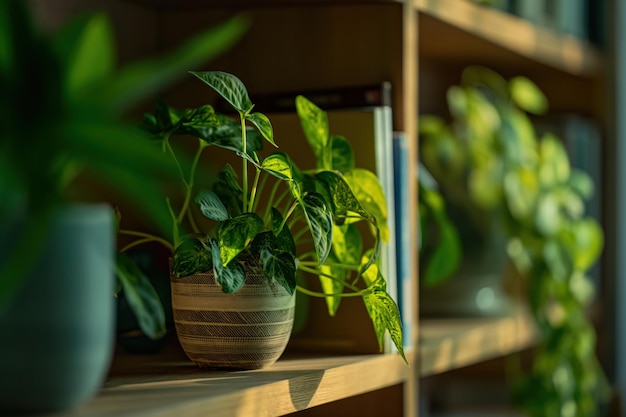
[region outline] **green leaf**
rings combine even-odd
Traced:
[[[594,219],[588,218],[571,224],[570,232],[573,238],[570,242],[570,247],[573,254],[575,268],[582,271],[588,270],[598,259],[602,251],[604,244],[604,234],[600,225]]]
[[[342,136],[331,135],[332,163],[331,169],[340,171],[344,173],[349,170],[355,168],[355,163],[354,156],[351,144]]]
[[[507,81],[498,73],[486,67],[478,65],[473,65],[464,69],[461,78],[461,84],[465,86],[478,87],[485,87],[494,92],[502,99],[508,100],[509,96],[508,85]]]
[[[565,183],[569,180],[570,172],[570,165],[568,157],[564,147],[560,140],[551,134],[545,134],[540,143],[540,177],[543,184],[550,185],[561,184]]]
[[[122,69],[112,82],[104,86],[105,98],[110,104],[111,108],[121,110],[126,109],[154,92],[180,78],[188,71],[203,64],[220,53],[228,49],[238,40],[248,27],[247,19],[237,16],[218,26],[202,32],[189,40],[173,52],[159,59],[145,60]]]
[[[190,73],[208,85],[221,96],[236,110],[243,115],[248,114],[253,106],[244,83],[240,79],[234,75],[223,71],[212,71],[200,72],[190,71]]]
[[[400,312],[397,305],[391,296],[385,291],[383,285],[376,283],[370,292],[364,295],[363,300],[373,324],[381,352],[383,348],[384,334],[388,331],[395,346],[405,362],[407,361],[403,348],[403,339]]]
[[[296,96],[296,108],[302,128],[306,138],[314,153],[317,159],[319,169],[332,169],[330,150],[328,145],[330,140],[329,133],[329,128],[327,114],[313,103],[303,96]]]
[[[542,114],[546,112],[548,108],[548,101],[546,97],[536,84],[526,77],[518,76],[511,79],[509,83],[510,94],[513,101],[522,109],[530,113],[538,114]]]
[[[333,222],[332,213],[321,195],[314,192],[307,192],[301,200],[301,205],[303,210],[312,235],[316,253],[319,264],[323,264],[326,260],[330,252],[332,239],[332,230]]]
[[[281,214],[276,208],[271,208],[271,214],[272,230],[274,235],[276,236],[276,248],[281,252],[286,252],[296,256],[296,245],[292,234],[287,224],[283,223],[283,217]]]
[[[332,203],[334,207],[334,213],[341,214],[345,214],[349,212],[355,213],[360,215],[371,223],[376,224],[376,218],[365,210],[353,193],[351,188],[344,178],[342,174],[334,171],[323,171],[315,174],[316,180],[320,181],[328,190],[328,194],[332,199]]]
[[[245,282],[245,272],[242,266],[237,261],[229,263],[227,266],[222,265],[221,258],[221,250],[218,241],[213,238],[209,238],[209,247],[211,248],[213,268],[215,279],[217,283],[221,288],[224,293],[233,293],[242,288]]]
[[[246,119],[255,125],[264,138],[274,146],[277,147],[273,137],[273,131],[271,123],[267,116],[261,113],[257,112],[246,116]]]
[[[175,277],[179,278],[208,271],[213,268],[213,257],[210,246],[206,243],[208,239],[191,238],[184,241],[177,247],[174,253],[173,258],[172,272]]]
[[[559,208],[559,202],[555,194],[556,193],[548,193],[543,195],[539,198],[535,216],[535,224],[540,233],[544,236],[549,237],[557,233],[557,231],[561,229],[563,221]]]
[[[263,224],[261,218],[257,215],[253,213],[245,213],[227,220],[223,224],[219,231],[219,241],[221,265],[226,266],[242,252],[257,234],[263,231]]]
[[[325,298],[329,315],[334,316],[338,310],[342,298],[339,294],[343,293],[344,287],[343,283],[348,275],[346,269],[325,265],[321,265],[320,270],[324,275],[318,275],[323,293],[328,294]],[[332,252],[327,259],[332,263],[338,263],[339,261]]]
[[[336,225],[333,225],[332,251],[340,263],[348,265],[359,265],[362,256],[363,248],[363,244],[359,230],[354,224],[345,224],[340,226]]]
[[[63,28],[55,40],[55,46],[64,61],[67,93],[72,97],[77,97],[85,94],[95,85],[103,83],[113,73],[115,49],[113,40],[112,29],[105,14],[96,14],[86,18],[74,20]]]
[[[445,281],[455,272],[461,262],[462,254],[462,247],[459,235],[455,226],[448,216],[444,199],[433,183],[430,182],[420,174],[419,187],[420,203],[419,207],[420,213],[420,227],[422,244],[420,248],[420,266],[424,271],[419,277],[427,287],[432,287]],[[430,232],[434,229],[434,233]]]
[[[389,242],[390,234],[387,222],[388,213],[387,210],[387,203],[385,194],[378,178],[374,173],[368,170],[360,168],[356,168],[343,173],[343,176],[350,188],[353,194],[363,209],[375,218],[380,231],[380,237],[383,242]]]
[[[519,221],[524,221],[532,216],[538,196],[540,186],[535,171],[524,167],[515,169],[513,168],[506,172],[503,183],[507,206],[514,218]]]
[[[229,218],[229,216],[226,208],[216,193],[211,191],[202,190],[197,195],[193,201],[198,204],[203,215],[209,219],[216,221],[223,221]]]
[[[294,176],[293,175],[293,163],[287,155],[283,153],[274,153],[263,160],[261,167],[263,170],[281,179],[288,180],[292,180]]]
[[[150,338],[155,339],[161,337],[166,333],[165,320],[165,314],[159,297],[156,291],[148,279],[130,257],[123,253],[117,253],[116,274],[122,286],[124,294],[130,306],[136,317],[141,330]]]
[[[294,256],[289,253],[284,252],[275,254],[268,248],[263,248],[260,253],[260,258],[265,276],[272,280],[274,280],[286,290],[291,296],[294,292],[296,287],[296,264]]]

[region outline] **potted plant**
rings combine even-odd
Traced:
[[[400,317],[396,303],[386,291],[386,282],[377,267],[381,228],[385,227],[385,197],[374,173],[355,167],[351,147],[344,138],[330,136],[325,112],[301,95],[296,98],[296,108],[317,165],[309,170],[300,170],[288,155],[277,151],[262,159],[260,152],[263,140],[276,147],[271,123],[265,115],[252,111],[254,106],[243,83],[234,75],[219,71],[191,72],[225,99],[239,115],[238,121],[218,113],[209,105],[179,111],[161,102],[156,113],[145,117],[144,128],[154,136],[166,154],[176,160],[174,136],[192,135],[197,150],[192,171],[181,171],[182,195],[176,208],[173,195],[167,196],[174,227],[171,241],[122,228],[119,233],[138,237],[137,244],[152,240],[163,242],[172,252],[172,302],[178,338],[189,357],[199,366],[213,368],[258,368],[274,362],[280,355],[288,340],[293,318],[294,291],[299,290],[309,295],[324,297],[332,314],[338,309],[340,298],[348,296],[362,297],[381,345],[387,331],[403,357]],[[224,149],[237,156],[242,168],[239,173],[228,163],[220,169],[210,188],[198,190],[196,171],[203,152],[211,146]],[[297,285],[296,275],[298,271],[319,276],[321,291]],[[359,225],[372,234],[372,247],[364,251]],[[263,346],[253,345],[270,327],[279,330]],[[216,321],[232,316],[240,321],[228,327]],[[263,324],[260,319],[274,316],[275,324]],[[191,208],[195,203],[201,214],[198,218]]]
[[[588,308],[593,299],[594,288],[587,273],[602,251],[603,233],[598,221],[585,215],[584,202],[591,195],[593,184],[588,175],[572,168],[562,142],[550,132],[538,137],[529,114],[541,114],[547,111],[547,100],[537,86],[526,77],[513,77],[509,81],[485,67],[468,67],[463,74],[461,84],[447,90],[451,118],[449,122],[438,116],[423,116],[420,120],[421,157],[424,163],[439,183],[447,202],[457,207],[470,220],[490,219],[488,224],[502,240],[502,252],[512,274],[500,274],[501,279],[508,275],[508,286],[516,297],[524,302],[536,322],[539,338],[530,369],[521,368],[513,386],[518,402],[533,416],[555,415],[590,416],[599,414],[608,393],[606,380],[595,353],[595,329],[588,316]]]
[[[94,180],[105,181],[144,208],[155,222],[162,225],[167,222],[167,211],[155,202],[160,181],[177,174],[177,168],[158,150],[148,146],[139,130],[123,121],[121,112],[177,77],[187,68],[201,63],[233,42],[246,25],[239,19],[235,19],[194,39],[180,51],[162,58],[135,64],[118,71],[114,70],[112,37],[107,18],[99,13],[69,22],[53,37],[40,31],[30,18],[25,1],[7,0],[0,3],[0,112],[0,227],[0,370],[0,414],[52,411],[71,407],[91,397],[101,385],[108,370],[113,348],[115,273],[115,219],[111,206],[84,193],[94,188]],[[122,279],[122,286],[128,291],[143,290],[141,281],[135,287]]]

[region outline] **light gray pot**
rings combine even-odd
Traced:
[[[110,366],[114,345],[114,229],[112,209],[105,205],[76,205],[65,208],[58,213],[39,260],[6,311],[0,313],[0,415],[16,413],[57,411],[75,406],[91,398],[101,387]],[[15,234],[0,236],[0,263],[14,242]]]

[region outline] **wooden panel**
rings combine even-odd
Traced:
[[[529,315],[520,312],[517,316],[498,318],[456,319],[421,319],[420,324],[420,376],[426,376],[433,375],[518,351],[532,345],[536,339],[536,334]]]
[[[423,35],[420,44],[420,53],[433,57],[464,60],[517,61],[524,58],[576,76],[587,77],[598,77],[604,67],[601,54],[589,44],[568,35],[562,35],[550,30],[536,26],[512,15],[478,5],[467,0],[413,0],[413,4],[420,12],[422,18],[420,24]]]
[[[184,358],[177,348],[164,355],[138,355],[120,354],[116,358],[111,375],[98,397],[73,411],[56,415],[60,417],[79,415],[84,417],[99,416],[186,416],[278,416],[400,384],[406,380],[410,368],[396,355],[374,355],[335,357],[312,359],[281,359],[274,365],[263,370],[232,372],[211,372],[201,370]]]

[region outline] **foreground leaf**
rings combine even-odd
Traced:
[[[166,334],[165,319],[165,314],[159,297],[149,280],[130,257],[123,253],[117,253],[116,274],[130,307],[134,313],[141,329],[149,338],[156,339]]]

